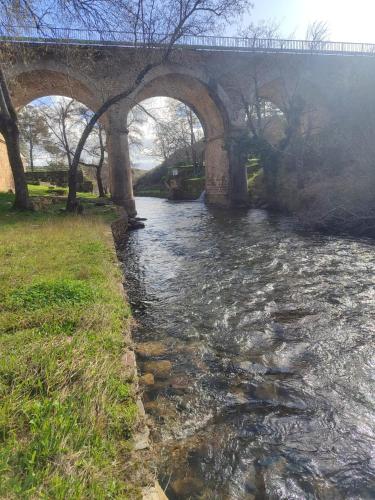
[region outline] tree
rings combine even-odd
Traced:
[[[311,50],[316,50],[320,48],[322,44],[327,38],[329,35],[329,31],[328,24],[323,21],[315,21],[308,25],[306,33],[306,38],[309,42]]]
[[[67,26],[78,19],[85,20],[86,25],[105,27],[107,20],[114,20],[116,10],[115,1],[107,0],[95,0],[91,3],[84,0],[60,0],[56,2],[41,2],[37,0],[0,0],[0,35],[12,37],[19,35],[16,26],[32,25],[39,31],[45,33],[47,29],[64,19]],[[6,65],[11,64],[16,50],[19,57],[26,61],[29,61],[29,52],[24,44],[16,47],[12,44],[6,44],[3,40],[0,52],[0,134],[4,137],[15,186],[15,194],[14,207],[20,209],[31,209],[32,205],[29,196],[20,149],[20,133],[17,112],[11,98],[5,72]],[[121,2],[124,7],[126,2]],[[52,37],[53,31],[49,30]]]
[[[252,47],[257,47],[258,41],[263,40],[268,41],[266,40],[279,39],[280,37],[279,28],[280,28],[279,24],[270,20],[266,21],[264,20],[257,23],[250,23],[246,28],[241,28],[238,32],[238,36],[245,38],[250,42]]]
[[[94,128],[89,140],[86,145],[85,152],[89,159],[87,161],[81,160],[81,165],[87,167],[94,168],[98,190],[99,197],[105,197],[105,191],[103,183],[102,174],[106,156],[106,139],[104,127],[99,121]],[[86,115],[87,118],[90,115]]]
[[[19,123],[21,143],[21,147],[27,155],[28,159],[28,163],[32,171],[34,170],[34,156],[35,148],[40,148],[44,146],[49,136],[49,129],[44,116],[40,113],[38,108],[33,106],[25,106],[19,114]]]
[[[99,161],[96,168],[96,177],[99,195],[99,197],[104,197],[105,193],[102,180],[102,169],[104,164],[105,154],[105,149],[103,127],[99,124],[98,130],[99,146]]]
[[[147,104],[142,106],[142,112],[152,119],[154,127],[155,140],[151,154],[157,158],[165,160],[177,152],[182,153],[186,162],[195,165],[197,164],[197,158],[196,145],[203,137],[203,130],[200,121],[190,107],[179,101],[170,99],[166,105],[156,109],[150,109]]]
[[[48,140],[44,142],[44,146],[47,152],[54,155],[57,160],[60,164],[65,165],[70,169],[77,141],[83,129],[93,114],[87,107],[76,101],[68,98],[55,96],[51,98],[48,103],[44,102],[34,107],[36,113],[42,116],[48,128]],[[85,167],[95,168],[96,173],[96,179],[98,187],[99,196],[103,197],[105,195],[102,177],[102,172],[106,154],[105,135],[104,126],[98,121],[89,137],[85,147],[79,164]]]
[[[93,115],[84,130],[77,146],[70,170],[69,181],[69,192],[67,206],[67,211],[74,211],[76,207],[76,178],[79,161],[88,137],[98,120],[114,105],[133,95],[143,82],[147,74],[157,66],[167,62],[171,56],[175,44],[184,34],[200,34],[208,29],[213,30],[217,25],[217,21],[227,21],[240,12],[250,3],[245,0],[170,0],[158,3],[151,1],[150,3],[141,1],[135,2],[136,10],[130,11],[129,21],[134,33],[134,43],[147,49],[158,46],[157,57],[151,61],[150,56],[145,54],[145,51],[137,53],[137,61],[141,63],[137,70],[133,80],[125,90],[107,99]],[[159,33],[166,33],[162,37]],[[159,50],[161,45],[164,50]]]
[[[297,59],[292,59],[287,63],[280,64],[277,56],[268,55],[265,59],[264,54],[256,52],[249,57],[247,67],[247,78],[243,78],[237,87],[237,97],[245,116],[244,124],[247,128],[238,136],[230,139],[230,145],[238,154],[241,162],[244,166],[251,156],[257,158],[256,164],[259,171],[263,173],[264,187],[269,199],[273,200],[275,196],[277,179],[283,157],[289,154],[288,149],[292,141],[301,134],[304,116],[307,111],[304,100],[300,96],[299,90],[303,77],[303,64],[299,64]],[[246,36],[254,47],[264,46],[264,40],[276,39],[280,37],[277,24],[263,22],[257,25],[253,24],[241,32],[242,36]],[[237,74],[235,60],[232,67],[223,69],[223,72]]]
[[[56,156],[59,161],[66,164],[70,169],[77,139],[84,125],[85,116],[89,116],[90,112],[87,108],[73,99],[55,96],[51,98],[49,103],[40,104],[37,109],[39,113],[43,118],[48,128],[49,136],[49,140],[45,145],[46,151]]]
[[[178,118],[179,129],[181,133],[181,138],[185,143],[185,150],[189,159],[195,168],[197,167],[197,158],[196,149],[197,137],[202,140],[203,136],[203,131],[199,120],[191,108],[183,103],[175,103],[175,112]]]
[[[137,105],[129,112],[127,124],[129,132],[128,136],[130,148],[131,147],[138,149],[142,147],[143,132],[142,127],[145,123],[147,118],[146,115],[145,110],[141,105]]]
[[[26,210],[32,208],[29,196],[20,149],[20,134],[17,113],[12,101],[2,65],[0,59],[0,134],[4,137],[6,145],[9,161],[14,179],[15,193],[14,207],[20,209]]]

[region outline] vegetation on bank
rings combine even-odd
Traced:
[[[204,166],[194,167],[192,165],[178,164],[170,166],[170,161],[167,161],[152,169],[139,178],[135,185],[135,196],[146,196],[162,198],[167,198],[177,200],[197,200],[205,189]],[[177,175],[172,173],[175,169],[178,173]]]
[[[174,200],[198,200],[205,188],[205,177],[185,178],[181,176],[178,176],[174,178],[174,185],[171,185],[169,194],[167,198]]]
[[[154,196],[163,197],[157,195],[151,194],[147,194],[152,192],[159,193],[165,193],[167,198],[167,190],[165,182],[168,175],[169,167],[165,162],[151,169],[145,173],[134,183],[134,194],[137,196]]]
[[[136,191],[136,196],[143,197],[167,198],[168,196],[168,191],[161,188],[155,188],[141,189]]]
[[[119,287],[121,276],[112,247],[109,223],[114,214],[107,211],[103,217],[92,202],[82,217],[59,213],[61,206],[53,204],[46,212],[16,212],[11,209],[14,196],[0,193],[0,352],[0,498],[125,498],[136,494],[129,477],[130,440],[137,413],[131,380],[127,380],[121,360],[130,323],[130,310]],[[40,194],[41,187],[31,187],[32,192]]]

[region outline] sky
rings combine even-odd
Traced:
[[[254,7],[251,13],[252,20],[273,19],[281,24],[282,34],[286,37],[294,33],[297,38],[304,38],[307,25],[316,20],[327,21],[330,27],[331,39],[335,41],[353,41],[375,43],[374,19],[375,15],[375,0],[252,0]],[[54,0],[39,0],[41,6],[49,4]]]
[[[254,6],[247,21],[273,20],[280,24],[280,30],[283,37],[305,38],[307,26],[316,20],[327,22],[330,34],[329,38],[334,41],[342,41],[375,43],[375,30],[374,26],[375,14],[375,0],[277,0],[253,0]]]

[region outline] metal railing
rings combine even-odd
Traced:
[[[177,47],[204,50],[266,52],[304,53],[337,54],[375,55],[375,44],[342,42],[297,40],[291,39],[273,39],[226,37],[218,36],[204,36],[182,35],[175,44]],[[170,39],[168,35],[153,35],[149,40],[131,33],[122,31],[96,30],[88,30],[68,28],[48,28],[41,31],[34,27],[26,26],[24,27],[7,27],[0,36],[0,40],[15,43],[63,44],[129,47],[144,46],[155,47],[169,43]]]

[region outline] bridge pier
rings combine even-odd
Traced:
[[[204,156],[205,162],[205,171],[206,181],[205,186],[207,203],[211,205],[216,205],[226,207],[230,206],[229,194],[228,157],[227,152],[224,147],[224,141],[222,137],[215,137],[211,139],[209,137],[206,141]]]
[[[247,136],[246,130],[242,129],[236,129],[231,131],[231,134],[227,145],[229,161],[230,189],[230,197],[231,205],[235,207],[245,207],[249,205],[249,198],[247,182],[247,170],[246,166],[247,160],[247,153],[242,151],[241,146],[241,138]]]
[[[130,216],[136,215],[135,201],[133,194],[131,165],[130,161],[128,137],[127,120],[127,111],[120,106],[115,105],[107,112],[108,124],[106,131],[107,133],[107,148],[110,177],[110,187],[111,197],[114,203],[124,207]]]

